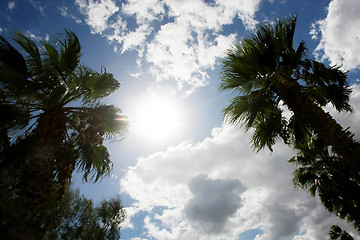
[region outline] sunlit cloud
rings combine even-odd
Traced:
[[[290,150],[283,146],[277,146],[272,155],[265,151],[257,154],[251,151],[250,146],[246,144],[250,138],[236,127],[224,126],[214,130],[213,136],[197,144],[185,143],[139,160],[138,164],[134,167],[130,168],[122,182],[121,189],[132,197],[138,210],[144,210],[148,212],[147,216],[144,220],[146,230],[149,235],[156,239],[235,239],[239,235],[247,230],[257,228],[265,233],[257,238],[275,240],[285,237],[289,237],[301,230],[305,235],[306,239],[319,239],[326,234],[331,224],[340,223],[335,216],[330,216],[315,198],[309,197],[307,192],[293,189],[291,185],[291,176],[292,170],[286,162],[293,154]],[[157,206],[166,209],[158,213],[154,213]],[[205,214],[213,214],[212,218]]]
[[[315,51],[315,53],[318,59],[323,60],[328,59],[332,65],[342,65],[347,70],[360,67],[360,60],[358,56],[360,55],[360,47],[359,43],[360,35],[358,28],[360,24],[360,18],[359,14],[360,8],[360,1],[356,0],[349,0],[345,1],[339,0],[332,0],[329,5],[327,17],[314,23],[313,24],[310,32],[314,39],[319,39],[320,41]]]
[[[121,182],[121,190],[135,200],[129,220],[140,211],[147,211],[147,216],[144,220],[144,227],[148,235],[156,239],[237,239],[240,234],[251,229],[257,229],[263,233],[257,235],[256,240],[299,239],[313,240],[326,238],[331,225],[338,224],[348,231],[354,233],[353,227],[326,211],[318,199],[311,197],[307,191],[293,188],[292,183],[292,173],[295,168],[286,161],[295,154],[291,149],[280,143],[276,144],[273,154],[266,150],[257,153],[252,150],[249,142],[251,133],[244,133],[243,129],[235,126],[224,125],[218,128],[214,128],[211,136],[198,143],[187,141],[163,151],[140,158],[135,166],[129,168]],[[354,113],[339,114],[331,110],[334,116],[345,128],[350,124],[354,133],[359,134],[360,128],[357,123],[360,119],[360,108],[355,106]],[[354,85],[350,103],[360,107],[360,97],[360,85]]]
[[[86,23],[90,26],[93,33],[97,33],[101,34],[104,30],[108,28],[108,21],[110,17],[116,13],[119,9],[116,5],[114,1],[110,0],[95,1],[91,0],[87,1],[88,0],[76,0],[81,12],[86,16]]]
[[[138,52],[138,64],[139,70],[146,63],[150,64],[148,71],[153,74],[157,81],[164,81],[171,80],[176,82],[179,89],[186,95],[190,94],[198,88],[206,85],[210,82],[207,70],[214,68],[217,58],[223,56],[226,50],[236,39],[236,34],[222,34],[223,27],[233,23],[234,19],[239,18],[247,29],[253,28],[257,22],[254,18],[255,12],[259,9],[260,0],[250,0],[224,1],[209,3],[199,0],[184,1],[176,0],[167,0],[163,1],[155,0],[137,1],[131,0],[120,5],[111,0],[94,1],[90,0],[75,0],[80,10],[93,33],[101,34],[114,44],[114,50],[122,53],[133,50]]]

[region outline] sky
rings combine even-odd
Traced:
[[[328,65],[338,65],[349,72],[348,79],[353,89],[350,102],[354,109],[354,113],[338,113],[330,106],[325,107],[344,128],[350,127],[356,138],[360,140],[360,72],[360,31],[360,1],[356,0],[300,0],[120,0],[60,0],[56,1],[26,0],[0,0],[0,34],[8,39],[14,31],[21,31],[35,40],[47,40],[68,28],[77,34],[83,47],[81,63],[99,71],[104,67],[121,82],[121,88],[103,101],[120,107],[129,118],[129,133],[123,141],[107,143],[114,166],[112,175],[95,184],[81,182],[81,174],[75,174],[72,186],[80,188],[81,193],[97,202],[120,194],[128,216],[121,229],[121,239],[141,240],[146,239],[196,239],[276,240],[281,239],[327,239],[330,225],[337,224],[349,232],[354,232],[352,226],[326,211],[317,198],[311,197],[306,190],[294,188],[292,184],[292,173],[295,167],[287,162],[295,152],[280,142],[275,145],[274,150],[253,151],[250,142],[251,131],[246,134],[241,127],[229,125],[223,121],[222,110],[234,95],[227,92],[219,92],[221,65],[219,60],[234,43],[248,36],[258,23],[269,22],[296,14],[298,18],[295,35],[295,44],[305,40],[308,57],[323,62]]]

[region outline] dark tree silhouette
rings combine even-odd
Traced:
[[[329,234],[330,236],[329,240],[354,240],[354,238],[345,231],[342,230],[339,226],[333,225],[330,230]]]
[[[56,216],[56,221],[52,220],[51,224],[46,224],[46,230],[45,239],[51,240],[80,239],[86,240],[89,239],[94,239],[113,240],[120,239],[120,234],[121,224],[125,219],[125,212],[121,204],[119,197],[101,201],[98,205],[95,206],[93,201],[80,195],[78,190],[70,190],[65,193],[63,201],[50,213],[52,216]]]
[[[104,70],[100,73],[80,64],[81,46],[78,38],[73,32],[66,30],[64,35],[55,38],[50,42],[42,41],[40,48],[29,38],[19,32],[14,35],[13,40],[19,45],[20,50],[15,49],[5,38],[0,37],[0,110],[7,114],[1,114],[0,145],[1,194],[3,202],[12,202],[15,208],[11,209],[4,205],[0,208],[1,222],[1,231],[14,227],[16,222],[11,222],[11,215],[14,210],[21,212],[24,224],[18,226],[17,233],[21,232],[29,239],[38,239],[37,235],[42,233],[46,210],[52,208],[56,201],[60,201],[70,183],[73,171],[77,169],[83,173],[83,179],[97,181],[111,172],[112,166],[107,148],[103,144],[104,139],[114,140],[123,138],[127,128],[127,123],[121,115],[120,109],[114,106],[101,104],[100,100],[118,89],[120,84],[113,76]]]

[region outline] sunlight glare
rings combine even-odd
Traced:
[[[168,140],[178,134],[181,127],[182,126],[181,111],[179,107],[175,102],[165,98],[156,95],[152,95],[139,102],[137,107],[136,112],[130,124],[137,136],[144,138],[147,141],[154,141],[156,142]]]

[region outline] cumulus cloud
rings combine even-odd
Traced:
[[[360,24],[360,18],[359,14],[360,8],[360,1],[356,0],[332,0],[329,5],[327,17],[314,23],[310,32],[314,39],[320,39],[320,42],[315,51],[317,57],[322,60],[327,59],[334,65],[342,65],[346,69],[360,68],[360,60],[358,56],[360,55],[360,47],[359,43],[360,39],[360,33],[357,28]]]
[[[202,230],[206,233],[216,233],[222,230],[228,218],[234,214],[241,205],[241,200],[240,195],[245,189],[245,188],[238,179],[209,179],[207,175],[199,175],[191,180],[189,184],[189,188],[193,195],[193,197],[185,206],[185,216]]]
[[[165,12],[164,5],[160,2],[162,1],[154,0],[145,0],[141,1],[131,0],[126,4],[122,4],[122,12],[130,16],[134,15],[136,19],[136,22],[140,25],[146,25],[151,22],[155,20],[161,19]]]
[[[301,216],[296,213],[296,210],[280,203],[273,203],[264,207],[268,213],[272,213],[266,216],[266,220],[267,224],[264,228],[266,232],[262,235],[260,235],[255,239],[280,239],[284,237],[289,237],[298,231],[300,224]],[[287,224],[278,224],[279,223],[285,223]]]
[[[144,221],[144,226],[151,237],[158,239],[238,239],[239,235],[251,229],[260,229],[263,233],[256,236],[256,240],[299,239],[313,240],[318,239],[328,239],[328,232],[331,225],[336,224],[350,232],[354,232],[351,225],[347,224],[325,210],[317,198],[310,197],[307,191],[293,188],[292,183],[292,175],[293,167],[286,161],[295,154],[291,149],[280,143],[276,144],[273,154],[266,150],[258,153],[252,151],[249,144],[250,134],[235,126],[224,125],[213,129],[212,136],[198,143],[184,142],[177,146],[170,147],[165,151],[156,153],[140,159],[136,166],[129,168],[121,182],[121,189],[136,201],[133,206],[129,221],[140,211],[144,211],[148,213]],[[358,124],[360,117],[359,103],[352,114],[339,114],[331,112],[337,120],[346,128],[348,124],[353,124],[351,130],[355,133],[360,133],[360,128]],[[353,85],[354,92],[351,97],[351,103],[355,104],[360,102],[360,85]]]
[[[90,25],[91,28],[94,33],[99,33],[101,34],[108,26],[108,21],[110,17],[116,13],[119,9],[114,1],[110,0],[92,1],[94,0],[76,0],[81,12],[86,16],[86,21],[88,25]]]
[[[255,26],[256,22],[254,16],[259,7],[260,0],[215,1],[210,3],[200,0],[150,0],[138,1],[132,0],[119,4],[112,0],[75,0],[81,12],[85,17],[85,21],[90,27],[93,33],[101,34],[114,44],[114,49],[122,53],[126,51],[136,50],[139,54],[138,65],[143,67],[144,63],[150,63],[150,71],[158,81],[172,80],[177,83],[178,88],[189,94],[198,88],[208,84],[209,77],[206,71],[214,67],[217,58],[223,55],[226,50],[235,39],[237,34],[222,34],[223,26],[230,24],[237,18],[241,19],[245,27],[249,29]]]

